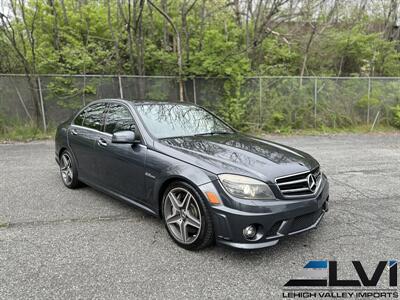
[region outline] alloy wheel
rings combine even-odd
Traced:
[[[60,169],[62,177],[63,180],[66,185],[70,185],[71,184],[73,179],[73,175],[72,164],[70,156],[66,153],[62,154],[60,162]]]
[[[187,190],[178,186],[169,191],[164,202],[164,216],[167,227],[177,241],[186,244],[191,244],[196,241],[200,233],[202,225],[200,208],[194,196]]]

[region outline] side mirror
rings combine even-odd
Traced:
[[[115,132],[112,136],[112,143],[129,144],[133,144],[138,142],[139,140],[135,137],[135,133],[132,131],[121,131],[119,132]]]

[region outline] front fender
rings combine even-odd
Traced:
[[[193,185],[196,189],[200,186],[215,180],[217,176],[210,172],[162,153],[153,150],[149,150],[146,160],[145,180],[146,194],[146,198],[150,202],[149,204],[155,211],[160,212],[160,201],[165,188],[172,182],[178,180],[183,180]]]

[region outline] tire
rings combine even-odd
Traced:
[[[65,150],[61,153],[60,158],[60,162],[59,164],[60,168],[60,172],[61,178],[63,182],[66,187],[71,189],[75,189],[81,186],[81,184],[78,179],[78,173],[76,163],[73,156],[72,155],[68,150]]]
[[[162,203],[162,212],[163,219],[167,232],[176,244],[185,249],[190,250],[199,250],[209,246],[215,241],[211,214],[204,202],[200,194],[188,183],[180,181],[176,181],[167,188],[163,196]]]

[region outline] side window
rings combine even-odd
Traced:
[[[103,103],[98,103],[100,104],[95,104],[91,106],[89,106],[86,110],[86,114],[82,126],[101,131],[102,129],[104,114],[105,108],[105,104]]]
[[[86,110],[83,110],[80,114],[76,116],[74,120],[74,124],[81,126],[82,126],[84,118],[85,118]]]
[[[119,131],[126,131],[128,130],[135,131],[136,126],[133,118],[131,114],[128,109],[124,106],[118,104],[110,103],[108,111],[106,118],[105,127],[105,132],[112,134]]]

